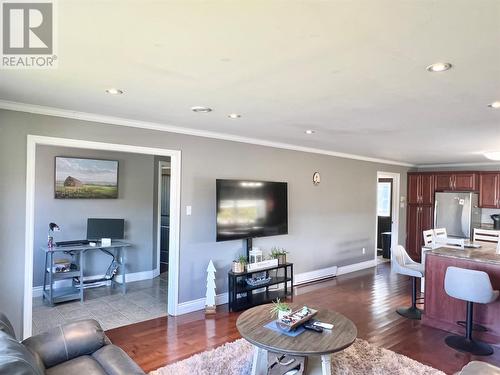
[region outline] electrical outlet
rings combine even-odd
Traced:
[[[364,255],[366,253],[366,249],[364,248],[362,248],[362,254]]]

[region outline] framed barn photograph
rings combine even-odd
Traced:
[[[114,160],[105,160],[56,156],[55,159],[55,199],[114,199],[118,198],[118,161]]]

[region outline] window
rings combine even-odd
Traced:
[[[384,217],[391,217],[391,198],[392,182],[378,182],[377,209],[377,215]]]

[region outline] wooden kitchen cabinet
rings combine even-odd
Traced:
[[[435,185],[435,176],[430,174],[422,174],[421,177],[421,202],[419,203],[426,205],[433,205],[434,201]]]
[[[412,259],[417,260],[415,257],[416,249],[418,248],[419,242],[418,232],[419,226],[418,222],[419,210],[420,206],[409,204],[407,210],[407,234],[406,249],[408,253]]]
[[[435,174],[426,172],[410,172],[408,175],[408,201],[407,224],[407,235],[406,250],[415,261],[420,259],[421,248],[423,244],[423,238],[422,231],[432,228],[433,222],[435,182]]]
[[[427,173],[408,173],[408,204],[433,204],[434,200],[434,175]]]
[[[419,191],[421,175],[419,174],[408,174],[408,204],[418,204],[420,199],[420,191]]]
[[[432,205],[415,205],[411,204],[408,205],[407,226],[407,238],[406,249],[411,258],[416,261],[420,261],[421,255],[421,249],[423,245],[423,231],[433,228],[433,214],[434,210]]]
[[[500,185],[499,187],[500,179],[500,173],[496,172],[482,172],[479,176],[479,206],[482,208],[500,208],[499,201]]]
[[[453,174],[448,174],[440,173],[435,176],[436,183],[435,186],[436,191],[449,190],[451,190],[453,185],[452,178]]]
[[[459,172],[449,173],[437,172],[435,175],[435,191],[478,191],[478,173],[472,172]]]
[[[460,191],[478,191],[478,173],[461,173],[454,175],[454,186],[453,190]]]

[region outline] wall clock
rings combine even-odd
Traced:
[[[321,181],[321,177],[319,172],[314,172],[313,177],[313,184],[318,186]]]

